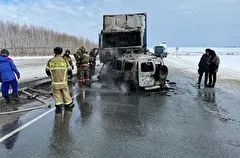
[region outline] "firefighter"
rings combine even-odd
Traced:
[[[90,54],[90,76],[94,75],[95,73],[96,59],[96,58],[98,54],[98,50],[99,49],[95,48],[91,50],[89,56]]]
[[[46,74],[51,78],[52,82],[52,91],[55,102],[56,111],[55,111],[57,114],[62,113],[62,106],[64,106],[65,110],[68,111],[72,111],[73,106],[73,102],[69,92],[68,81],[68,76],[71,76],[72,74],[71,67],[70,65],[61,55],[63,51],[64,50],[60,47],[56,47],[55,49],[54,47],[54,52],[55,56],[48,61],[46,68]]]
[[[82,47],[78,48],[80,49],[77,49],[76,53],[74,53],[74,57],[76,62],[76,67],[79,67],[80,63],[80,57],[82,53]]]
[[[90,77],[89,79],[90,75],[89,77],[90,66],[89,63],[90,57],[87,52],[86,53],[84,46],[82,49],[82,52],[80,56],[79,74],[79,85],[86,84],[84,85],[90,86]]]
[[[74,68],[71,56],[70,55],[70,50],[67,49],[64,54],[63,57],[66,61],[67,60],[72,68],[73,71]]]
[[[77,74],[78,81],[81,82],[79,81],[80,79],[80,69],[81,61],[82,47],[78,48],[80,49],[77,49],[76,53],[74,53],[74,57],[76,62]]]
[[[67,49],[64,54],[63,57],[67,62],[68,60],[68,62],[72,68],[73,71],[74,68],[71,56],[70,55],[70,50]],[[68,80],[69,79],[70,82],[72,80],[72,76],[69,76]]]

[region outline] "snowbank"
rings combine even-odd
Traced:
[[[218,75],[219,79],[231,79],[240,80],[240,55],[218,55],[220,59],[219,71],[217,75]],[[197,75],[198,65],[201,55],[168,55],[168,57],[164,59],[165,63],[167,66],[170,65],[173,67],[179,68],[183,69],[183,70]]]
[[[240,55],[240,47],[177,47],[179,48],[175,47],[168,47],[167,50],[169,54],[180,55],[199,55],[203,53],[204,53],[204,52],[206,48],[210,48],[214,50],[218,54],[226,55],[227,54],[232,55],[230,54],[236,55]],[[149,51],[153,52],[153,48],[149,48]]]
[[[45,73],[45,67],[47,63],[47,62],[52,56],[39,56],[35,57],[13,57],[13,59],[19,70],[21,74],[21,78],[20,78],[19,82],[26,82],[42,78],[47,77]],[[240,55],[219,55],[220,59],[220,65],[218,74],[218,78],[221,79],[229,79],[240,80]],[[197,76],[198,63],[201,57],[201,54],[195,55],[173,55],[169,54],[167,58],[164,58],[165,64],[168,66],[179,68],[192,74]],[[96,64],[98,65],[100,64],[98,60],[97,60]],[[75,66],[74,73],[76,73],[76,68]]]
[[[47,63],[49,59],[53,57],[54,56],[38,56],[32,57],[26,56],[28,57],[11,57],[16,65],[21,75],[21,77],[19,81],[20,83],[22,82],[26,82],[47,77],[46,73],[45,72],[45,68]],[[75,67],[74,73],[76,73],[76,69]]]

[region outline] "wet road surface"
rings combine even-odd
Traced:
[[[66,112],[61,115],[55,115],[54,111],[51,112],[20,132],[5,140],[0,145],[0,152],[1,158],[10,157],[72,157],[143,157],[224,157],[239,157],[240,153],[240,134],[239,95],[236,91],[226,90],[220,85],[214,89],[206,88],[199,89],[195,87],[193,79],[183,74],[182,75],[170,74],[169,80],[177,83],[175,89],[165,92],[153,92],[139,93],[127,95],[115,90],[93,86],[95,88],[83,90],[74,87],[72,93],[75,105],[73,112]],[[1,129],[0,134],[1,137],[22,125],[36,116],[50,109],[44,109],[27,113]]]

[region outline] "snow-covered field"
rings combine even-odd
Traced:
[[[20,78],[19,82],[27,82],[33,80],[40,79],[48,76],[46,75],[45,71],[45,68],[47,63],[49,59],[53,57],[54,56],[40,56],[38,57],[13,57],[13,59],[21,74],[21,78]],[[76,68],[74,71],[75,74],[76,70]],[[73,60],[73,57],[72,58]]]
[[[47,62],[51,57],[49,56],[45,56],[47,57],[14,57],[13,59],[18,69],[21,74],[21,78],[20,78],[19,82],[27,82],[33,80],[39,79],[42,78],[47,77],[45,73],[45,69]]]
[[[198,53],[202,54],[205,50],[207,48],[209,47],[206,47],[179,47],[177,51],[177,54],[200,54]],[[238,54],[239,56],[240,52],[240,47],[210,47],[208,48],[215,50],[216,53],[219,54]],[[171,54],[176,54],[176,47],[169,47],[168,50]]]
[[[18,81],[23,82],[28,81],[40,78],[46,77],[45,71],[45,67],[47,63],[47,61],[53,56],[49,56],[45,57],[17,57],[13,58],[18,68],[21,73],[21,79]],[[231,79],[240,80],[240,55],[219,55],[220,59],[220,63],[218,75],[219,79]],[[170,65],[176,67],[176,68],[180,68],[191,73],[192,74],[196,74],[197,76],[198,63],[200,59],[202,54],[186,55],[173,55],[169,54],[167,58],[164,59],[166,65]],[[76,69],[75,67],[74,73],[76,73]],[[97,64],[99,64],[99,61],[97,61]]]
[[[39,56],[35,57],[12,57],[12,58],[18,69],[21,75],[21,77],[19,81],[20,83],[22,82],[26,82],[47,77],[46,73],[45,72],[45,68],[47,63],[49,59],[53,57],[54,56]],[[76,69],[75,68],[74,73],[76,73]]]
[[[218,75],[219,79],[231,79],[240,80],[240,55],[219,55],[220,60],[219,71],[217,75]],[[198,65],[201,55],[168,55],[167,59],[166,57],[165,59],[165,63],[166,65],[170,65],[177,68],[180,68],[191,73],[192,74],[196,74],[197,76]]]
[[[47,77],[45,73],[45,67],[47,63],[47,61],[53,56],[47,56],[43,57],[13,57],[13,59],[19,70],[21,74],[21,78],[20,78],[19,82],[25,82],[42,78]],[[164,59],[166,65],[174,67],[183,69],[183,70],[188,72],[197,76],[198,63],[201,57],[202,53],[198,53],[198,54],[193,53],[193,54],[184,55],[182,54],[173,54],[175,55],[169,54],[167,58]],[[220,59],[220,65],[218,75],[219,79],[229,79],[240,80],[240,55],[219,55]],[[231,52],[232,50],[227,51],[226,49],[224,54],[226,54],[226,52]],[[76,73],[76,67],[73,72]],[[99,64],[99,61],[97,61],[97,64]]]
[[[206,48],[210,48],[214,50],[215,50],[216,53],[219,54],[223,55],[230,54],[240,55],[240,47],[178,47],[178,49],[175,48],[177,47],[168,47],[167,50],[169,54],[176,54],[193,55],[199,55],[203,53],[204,53],[204,52]],[[153,48],[149,48],[150,51],[153,52]]]

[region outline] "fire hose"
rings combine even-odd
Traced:
[[[24,87],[25,88],[21,88],[19,91],[23,93],[29,97],[30,98],[38,101],[43,104],[43,105],[35,107],[28,108],[24,109],[14,110],[15,111],[0,112],[0,115],[5,115],[17,113],[29,111],[43,108],[51,108],[51,103],[48,103],[46,102],[42,99],[37,97],[37,95],[32,94],[26,91],[28,89],[32,91],[38,92],[40,93],[44,93],[49,95],[51,93],[45,92],[42,90],[37,90],[33,88],[28,87]]]

